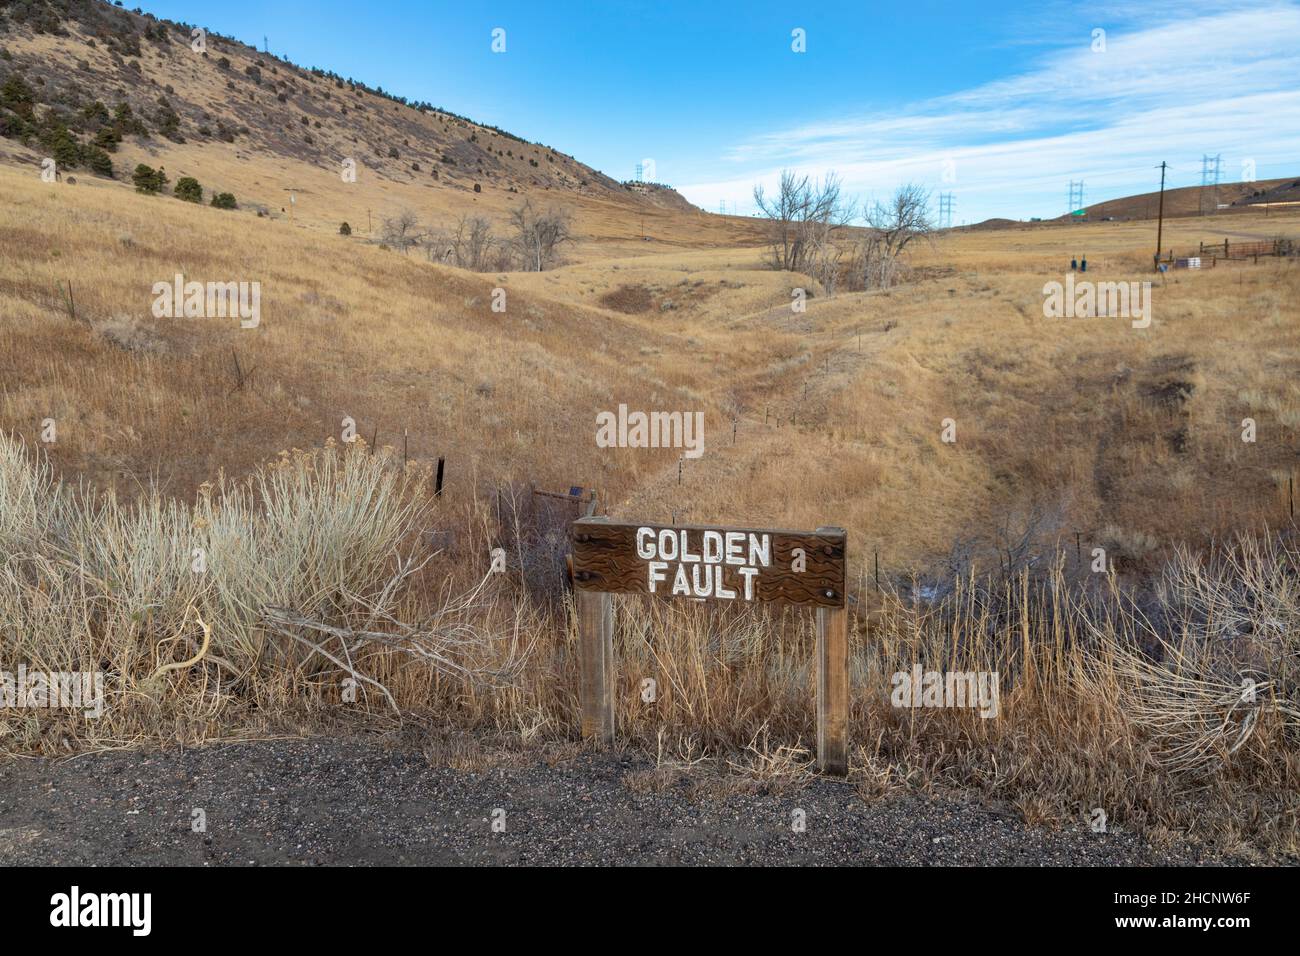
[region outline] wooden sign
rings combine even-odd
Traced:
[[[845,601],[845,533],[837,528],[808,533],[762,529],[723,529],[606,522],[595,522],[573,526],[574,584],[580,590],[747,602],[775,602],[843,608]]]
[[[818,763],[825,772],[843,775],[847,770],[848,676],[846,589],[846,534],[843,529],[824,527],[813,532],[621,523],[600,517],[586,517],[572,523],[572,579],[577,592],[580,638],[582,719],[584,735],[612,744],[614,738],[612,593],[699,600],[749,603],[772,602],[816,607],[817,611],[817,711]]]

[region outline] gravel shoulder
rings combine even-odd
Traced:
[[[771,865],[1188,865],[1232,863],[1191,845],[1153,846],[1132,833],[1031,828],[1007,815],[964,802],[903,797],[867,802],[851,784],[818,778],[801,787],[772,788],[698,768],[674,777],[633,754],[580,752],[516,754],[499,766],[478,767],[372,736],[211,745],[204,748],[107,752],[60,760],[11,760],[0,764],[0,862],[9,865]],[[802,811],[806,829],[795,832],[796,811]],[[200,810],[206,830],[195,832]]]

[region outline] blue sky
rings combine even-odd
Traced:
[[[338,0],[144,0],[143,10],[262,44],[302,65],[323,67],[551,145],[618,179],[632,179],[637,162],[652,160],[655,179],[672,185],[705,209],[752,213],[752,186],[772,183],[787,166],[817,175],[836,170],[852,194],[870,201],[909,181],[953,195],[954,222],[1058,215],[1066,211],[1070,180],[1084,181],[1086,202],[1155,189],[1161,160],[1170,162],[1170,186],[1200,184],[1202,154],[1222,155],[1222,181],[1300,175],[1300,4],[1275,2],[1009,3],[844,3],[598,2],[460,3],[402,0],[373,3]],[[505,29],[506,52],[491,52],[492,29]],[[792,51],[792,30],[805,30],[806,53]]]

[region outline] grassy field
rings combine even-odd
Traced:
[[[199,207],[98,182],[42,184],[32,169],[0,171],[0,469],[5,587],[0,626],[23,658],[53,669],[102,669],[111,676],[107,720],[0,718],[7,750],[27,753],[292,730],[401,709],[528,740],[574,734],[576,680],[572,630],[545,550],[561,520],[519,499],[522,488],[598,487],[609,515],[657,520],[848,529],[854,597],[853,781],[866,793],[963,788],[1009,806],[1030,822],[1079,821],[1090,807],[1152,833],[1178,831],[1262,855],[1297,851],[1300,779],[1296,708],[1294,542],[1262,531],[1289,526],[1286,492],[1300,449],[1300,271],[1293,260],[1227,265],[1154,279],[1149,329],[1120,318],[1044,319],[1043,287],[1085,254],[1094,279],[1149,280],[1150,223],[1099,223],[945,233],[914,256],[907,281],[890,291],[824,296],[803,277],[766,270],[750,224],[662,211],[650,243],[616,206],[577,200],[570,262],[549,272],[473,275],[327,228]],[[801,618],[623,604],[619,610],[620,736],[674,766],[714,757],[776,782],[804,774],[812,727],[809,621]],[[1003,673],[1003,716],[890,708],[889,676],[918,660]],[[676,451],[597,448],[594,416],[618,407],[705,412],[705,455],[679,463]],[[179,273],[196,280],[261,282],[261,326],[250,330],[229,319],[153,319],[151,286]],[[301,642],[350,628],[364,680],[360,705],[341,707],[341,667]],[[1167,223],[1165,245],[1181,250],[1264,227],[1258,215]],[[1231,702],[1244,668],[1266,676],[1267,704],[1251,717]],[[1152,596],[1170,626],[1156,630],[1126,587]],[[512,574],[486,578],[490,546],[508,547]],[[665,690],[654,708],[641,706],[635,687],[648,674]],[[429,496],[429,463],[447,459],[445,495]],[[1227,620],[1244,639],[1228,653],[1212,639]],[[1300,215],[1269,217],[1268,231],[1296,235]],[[1114,575],[1087,573],[1094,547],[1105,548]],[[1175,634],[1153,670],[1138,651]],[[208,574],[189,572],[192,545],[212,556]],[[790,309],[794,287],[813,290],[806,313]],[[345,416],[364,441],[340,450]],[[1242,419],[1256,420],[1257,441],[1242,442]],[[54,419],[58,441],[41,442],[44,420]],[[506,290],[506,311],[491,311],[495,288]]]
[[[664,252],[648,243],[636,258],[576,252],[569,266],[539,274],[475,275],[388,251],[366,242],[114,189],[42,184],[33,176],[2,170],[6,257],[0,283],[5,364],[0,426],[33,440],[46,417],[57,421],[59,441],[48,449],[57,466],[113,488],[155,479],[164,492],[188,498],[220,469],[237,476],[288,448],[318,446],[351,416],[362,434],[421,459],[444,456],[458,494],[495,481],[535,481],[542,487],[596,486],[606,490],[610,513],[805,526],[838,523],[852,531],[856,557],[879,550],[884,567],[907,574],[947,555],[960,538],[991,545],[1026,532],[1109,548],[1121,566],[1212,534],[1281,518],[1299,444],[1300,388],[1294,373],[1300,340],[1294,309],[1300,271],[1279,260],[1172,274],[1152,288],[1152,327],[1138,330],[1121,318],[1047,319],[1042,316],[1043,282],[1062,279],[1071,254],[1085,253],[1096,279],[1142,279],[1150,226],[1111,223],[945,235],[915,257],[913,281],[895,290],[811,298],[805,314],[790,310],[790,290],[808,280],[763,269],[758,247]],[[707,454],[678,470],[672,451],[595,448],[595,415],[618,406],[704,411]],[[262,325],[253,331],[223,320],[154,320],[152,286],[179,273],[198,281],[255,280],[262,283]],[[1178,220],[1166,233],[1175,248],[1258,227],[1259,219]],[[1257,420],[1257,442],[1241,441],[1241,421]],[[941,442],[942,420],[956,422],[956,443]],[[492,312],[492,289],[506,290],[506,311]],[[252,379],[239,389],[235,361]]]

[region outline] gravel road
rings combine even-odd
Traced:
[[[802,788],[773,789],[705,770],[667,777],[640,757],[614,753],[517,754],[503,764],[476,769],[372,736],[214,745],[202,748],[99,753],[55,762],[26,760],[0,763],[0,862],[7,864],[156,865],[468,865],[719,864],[764,865],[1128,865],[1220,863],[1213,855],[1189,846],[1155,847],[1120,829],[1097,835],[1082,825],[1070,830],[1031,829],[1012,817],[967,803],[906,797],[866,802],[851,784],[818,778]],[[806,828],[795,833],[796,811],[802,811]],[[200,815],[207,829],[195,832]]]

